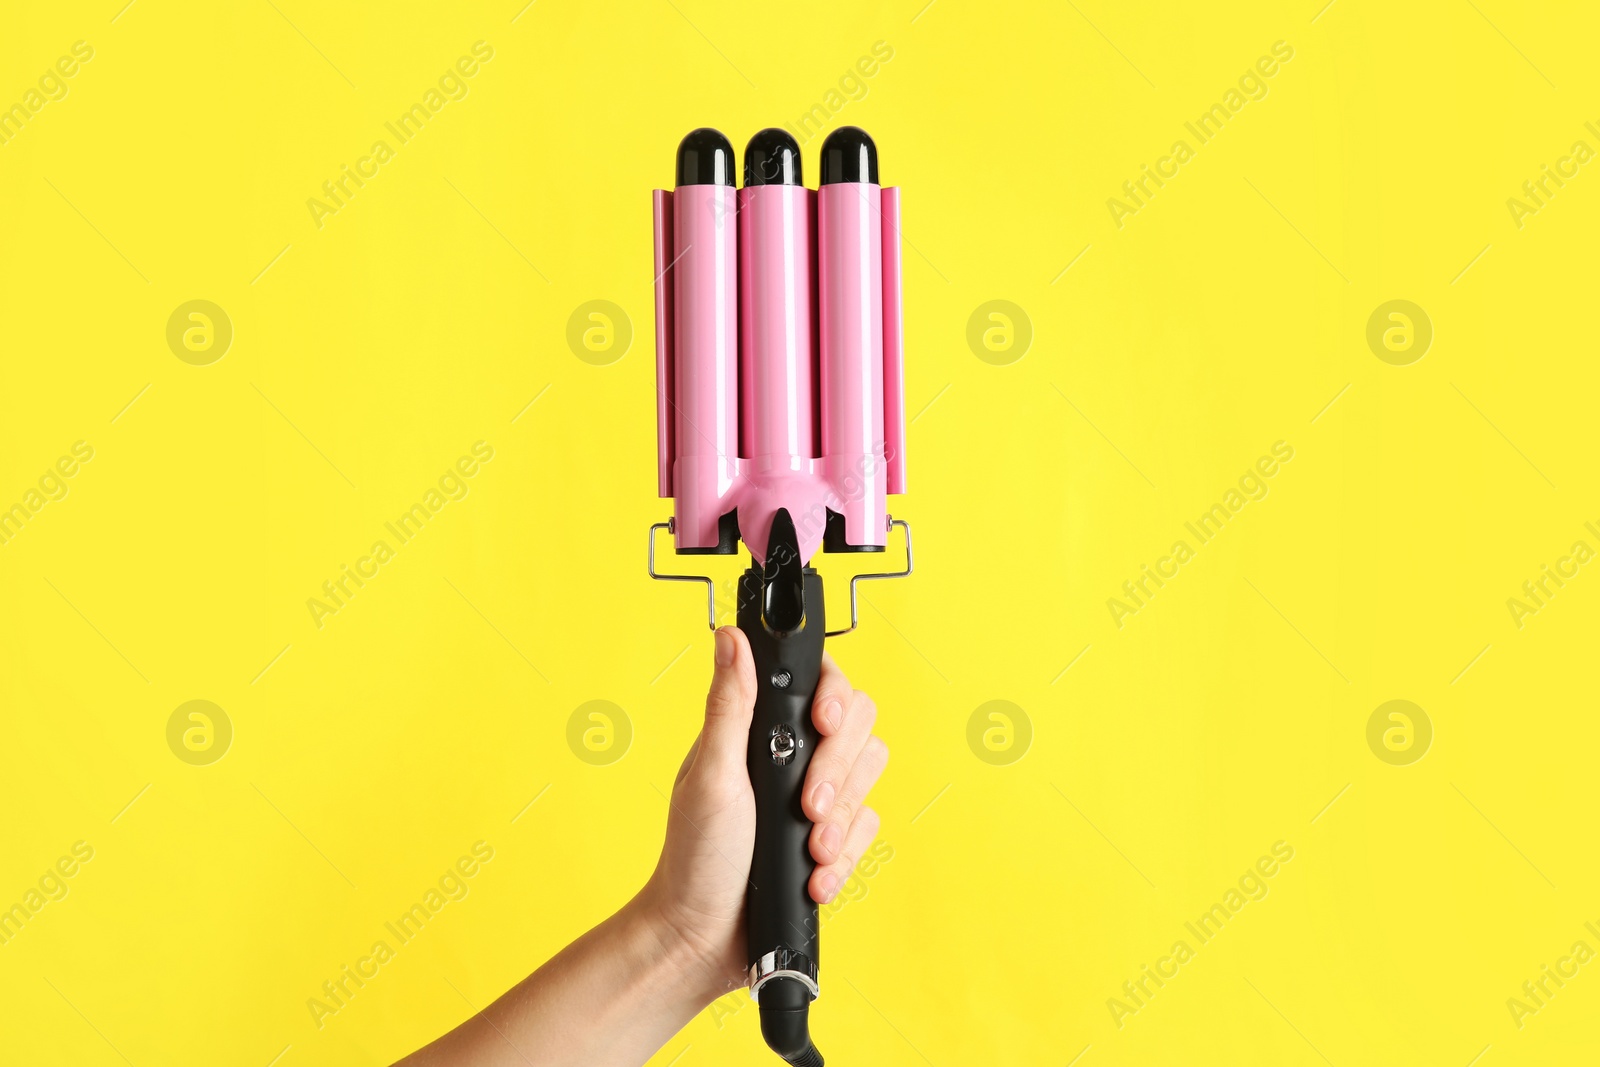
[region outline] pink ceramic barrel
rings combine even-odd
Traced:
[[[812,339],[812,308],[811,197],[815,194],[795,185],[760,185],[740,190],[739,228],[742,426],[741,453],[746,459],[757,459],[788,466],[787,460],[814,457],[814,359]]]
[[[714,547],[718,542],[719,506],[737,476],[737,327],[736,190],[726,185],[691,185],[678,188],[672,195],[673,224],[674,384],[672,402],[676,409],[673,442],[676,453],[673,484],[676,498],[676,532],[678,549]]]
[[[882,545],[886,542],[884,435],[883,304],[881,188],[865,181],[824,184],[818,191],[818,252],[822,453],[827,477],[838,495],[848,543],[855,545]]]
[[[887,467],[886,490],[889,495],[904,495],[906,480],[904,394],[903,368],[904,362],[900,233],[900,188],[884,187],[881,195],[884,347],[884,448]]]

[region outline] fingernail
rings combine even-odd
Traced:
[[[829,824],[824,829],[821,835],[821,843],[824,851],[831,856],[837,856],[841,844],[842,832],[836,824]]]
[[[832,729],[837,730],[840,724],[842,715],[842,704],[837,700],[831,700],[824,710],[824,715],[826,720]]]
[[[825,781],[817,787],[814,793],[814,804],[818,812],[824,817],[831,812],[835,796],[835,790],[831,783]]]
[[[735,645],[730,633],[725,629],[720,629],[715,632],[714,643],[714,658],[716,666],[720,668],[725,668],[731,665],[735,656]]]
[[[838,878],[836,874],[830,872],[824,874],[820,880],[820,886],[823,898],[823,903],[831,902],[836,892],[838,884]]]

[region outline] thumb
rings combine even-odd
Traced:
[[[714,637],[714,672],[706,702],[705,722],[700,741],[700,754],[720,768],[743,765],[753,710],[755,686],[753,658],[745,635],[736,627],[726,626],[717,630]]]

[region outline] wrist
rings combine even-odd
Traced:
[[[697,942],[676,906],[660,891],[657,880],[653,877],[646,885],[624,908],[641,937],[651,946],[652,958],[661,962],[662,981],[673,985],[676,995],[683,997],[696,1013],[738,986],[723,972],[719,955],[712,946]]]

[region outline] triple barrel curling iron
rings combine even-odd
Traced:
[[[912,569],[910,526],[886,513],[886,495],[905,492],[899,189],[879,187],[877,148],[864,130],[846,126],[829,135],[822,147],[819,190],[804,187],[799,146],[788,133],[771,127],[756,134],[744,150],[744,188],[735,190],[734,150],[722,133],[706,127],[689,132],[677,150],[676,189],[653,192],[659,496],[674,498],[674,518],[650,529],[649,572],[653,578],[707,583],[709,624],[716,628],[715,587],[710,576],[662,574],[655,570],[656,531],[669,529],[679,555],[733,555],[743,539],[752,561],[738,583],[736,619],[752,647],[758,689],[746,760],[757,808],[755,844],[746,902],[750,993],[759,1005],[763,1038],[794,1067],[823,1067],[808,1030],[809,1003],[818,996],[818,909],[808,894],[810,821],[801,808],[801,791],[818,737],[810,714],[826,638],[852,632],[857,626],[856,586],[860,580],[905,576]],[[823,583],[811,563],[816,553],[882,553],[894,525],[906,534],[906,569],[857,575],[850,582],[850,627],[825,633]]]

